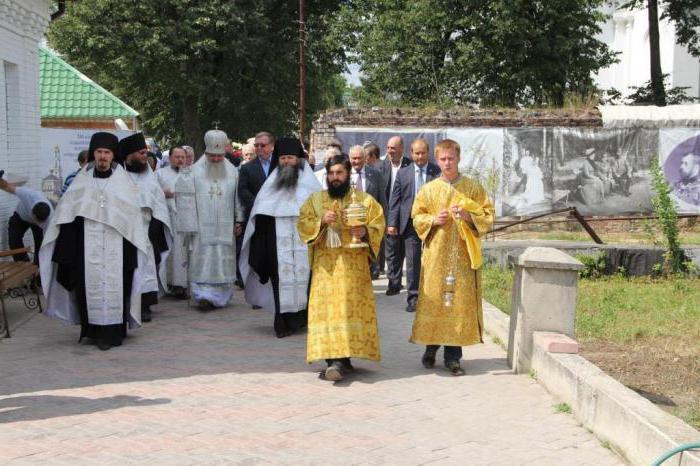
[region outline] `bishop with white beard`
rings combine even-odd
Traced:
[[[170,216],[163,191],[154,174],[147,162],[147,155],[148,151],[143,133],[136,133],[122,139],[119,143],[120,160],[126,170],[131,189],[137,194],[142,214],[140,218],[148,232],[149,248],[145,274],[141,287],[142,296],[141,300],[142,318],[143,322],[151,322],[151,306],[157,304],[159,293],[165,289],[164,272],[160,266],[167,258],[172,242],[172,229],[170,221]]]
[[[178,222],[175,195],[175,186],[180,176],[180,172],[186,161],[186,152],[183,147],[177,146],[170,149],[169,156],[169,165],[159,169],[154,173],[164,193],[170,217],[171,225],[173,229],[173,244],[165,263],[165,282],[170,293],[178,299],[187,299],[188,278],[187,249],[186,234],[177,231]]]
[[[228,139],[226,133],[217,129],[208,131],[205,135],[205,155],[192,166],[198,230],[194,236],[190,268],[191,282],[191,291],[194,299],[202,309],[209,309],[213,307],[225,307],[232,298],[233,284],[236,279],[236,263],[235,236],[240,235],[241,228],[234,223],[243,221],[243,211],[239,203],[237,194],[238,176],[238,169],[224,159],[224,154]]]
[[[239,265],[245,285],[245,297],[248,302],[274,312],[274,327],[277,337],[283,338],[306,326],[309,276],[309,264],[307,246],[300,238],[296,226],[301,205],[312,193],[322,190],[311,168],[303,157],[303,148],[297,139],[283,138],[276,141],[271,163],[271,173],[256,197],[245,232]]]
[[[140,289],[149,246],[147,232],[143,223],[133,220],[141,215],[138,196],[131,188],[125,169],[113,162],[118,146],[118,138],[110,133],[100,132],[94,134],[90,142],[88,165],[77,174],[69,188],[61,198],[46,232],[39,255],[41,276],[47,305],[46,314],[71,323],[80,324],[82,328],[80,338],[89,337],[102,351],[121,344],[128,327],[139,327],[141,320]]]

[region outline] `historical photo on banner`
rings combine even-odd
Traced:
[[[650,162],[657,157],[658,143],[658,130],[636,128],[622,129],[582,128],[557,128],[552,131],[551,151],[552,179],[552,210],[567,207],[576,207],[582,214],[603,216],[630,213],[647,213],[651,211]]]
[[[659,152],[660,162],[666,178],[672,189],[671,194],[677,203],[679,212],[686,213],[700,213],[700,130],[687,128],[659,129]]]
[[[552,210],[551,205],[565,195],[555,191],[552,177],[553,173],[552,169],[554,156],[552,129],[543,128],[523,129],[504,129],[502,189],[502,216],[517,216],[544,213]]]

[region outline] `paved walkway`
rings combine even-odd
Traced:
[[[380,285],[376,286],[383,360],[380,364],[356,360],[357,375],[335,385],[317,378],[321,363],[310,366],[304,363],[305,334],[279,340],[273,336],[271,315],[242,304],[240,292],[232,308],[205,313],[190,309],[181,302],[165,301],[156,309],[153,322],[131,333],[122,347],[105,352],[76,343],[79,330],[39,315],[15,331],[12,339],[0,341],[0,463],[128,464],[138,462],[177,464],[209,463],[402,464],[479,464],[594,465],[617,464],[621,461],[569,415],[555,412],[556,401],[529,377],[510,374],[502,349],[490,342],[465,349],[466,377],[454,378],[442,367],[428,371],[420,365],[421,348],[407,342],[413,316],[404,311],[405,294],[386,298]]]

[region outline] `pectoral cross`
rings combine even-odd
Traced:
[[[218,127],[220,123],[220,121],[213,121],[212,124],[213,124],[215,129],[217,130],[219,129]]]
[[[223,193],[220,187],[219,186],[218,182],[215,182],[214,184],[210,186],[208,193],[212,201],[214,196],[221,197]]]

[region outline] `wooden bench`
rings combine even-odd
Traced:
[[[0,334],[4,332],[6,337],[10,338],[10,333],[5,304],[5,298],[9,297],[12,298],[22,297],[25,305],[29,310],[39,309],[39,313],[42,311],[41,302],[38,292],[36,277],[38,266],[30,262],[0,261],[0,310],[2,313],[2,320],[0,320]],[[30,252],[30,248],[22,248],[4,251],[0,251],[0,258],[12,256],[16,254],[26,253]]]

